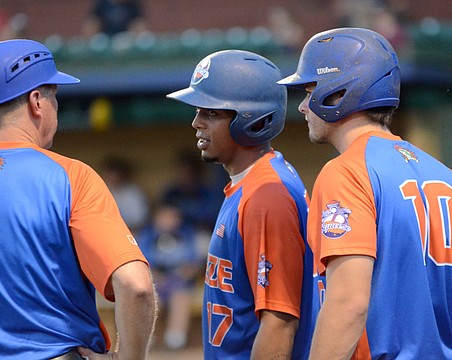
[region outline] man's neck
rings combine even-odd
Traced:
[[[22,129],[15,127],[7,127],[5,128],[0,128],[0,141],[9,142],[22,142],[37,143],[34,139],[29,132],[25,131]]]
[[[361,135],[373,131],[382,131],[387,133],[391,133],[387,128],[383,127],[376,123],[370,121],[366,116],[361,113],[357,113],[350,116],[345,119],[341,120],[341,122],[334,132],[331,137],[331,143],[337,150],[341,154],[346,151],[351,144]]]
[[[251,147],[241,147],[241,148],[238,154],[236,154],[234,161],[228,164],[223,164],[224,169],[226,170],[230,177],[239,174],[251,166],[259,159],[272,150],[271,146],[268,143],[263,146]]]

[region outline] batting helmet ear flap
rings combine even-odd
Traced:
[[[234,141],[244,146],[256,146],[269,141],[279,134],[283,130],[284,122],[274,120],[273,116],[277,110],[273,110],[257,118],[252,119],[252,115],[246,112],[239,114],[231,121],[230,128],[230,134]]]

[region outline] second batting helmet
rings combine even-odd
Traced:
[[[0,104],[9,101],[34,89],[42,85],[59,84],[74,84],[79,82],[80,80],[70,75],[57,71],[52,54],[49,49],[40,43],[32,40],[20,39],[0,41],[0,65],[2,72],[0,76]]]
[[[303,48],[296,73],[280,81],[279,84],[304,89],[306,84],[315,82],[316,86],[309,101],[309,108],[317,115],[327,122],[335,122],[355,112],[376,107],[398,107],[400,90],[400,68],[396,53],[388,41],[381,35],[371,30],[359,28],[339,28],[319,33],[312,37]],[[331,95],[341,91],[346,91],[343,97],[337,105],[326,104],[325,100]]]
[[[195,107],[220,110],[233,110],[237,114],[230,124],[230,134],[234,141],[243,146],[255,146],[269,141],[277,136],[284,128],[287,103],[287,90],[276,83],[282,78],[280,70],[269,60],[261,56],[251,52],[239,50],[223,50],[212,54],[201,60],[194,70],[189,87],[167,95],[168,98],[174,99]]]

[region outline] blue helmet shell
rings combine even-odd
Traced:
[[[9,101],[34,89],[42,85],[59,84],[74,84],[80,82],[80,80],[70,75],[57,71],[52,54],[49,49],[40,43],[32,40],[20,39],[0,41],[0,64],[2,71],[0,75],[0,104]]]
[[[355,112],[377,107],[391,107],[398,108],[399,102],[401,73],[397,56],[391,44],[381,35],[371,30],[359,28],[339,28],[319,33],[312,37],[303,48],[299,61],[296,73],[280,81],[279,84],[304,89],[306,84],[315,82],[316,86],[309,101],[309,108],[317,115],[327,122],[335,122]],[[325,99],[340,91],[345,91],[345,95],[338,104],[333,106],[325,104]]]
[[[174,99],[195,107],[220,110],[234,110],[237,115],[230,123],[230,134],[234,141],[243,146],[254,146],[268,142],[280,134],[284,127],[287,104],[287,89],[277,84],[282,77],[280,70],[269,60],[255,53],[239,50],[223,50],[212,54],[201,60],[194,70],[189,87],[167,95],[168,98]],[[256,129],[255,125],[262,122],[264,124]]]

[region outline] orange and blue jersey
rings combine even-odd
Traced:
[[[225,189],[226,196],[218,216],[209,247],[205,279],[205,286],[203,308],[203,339],[205,359],[250,359],[251,350],[259,327],[259,313],[263,310],[275,311],[289,314],[299,319],[299,326],[292,355],[292,359],[303,359],[307,358],[314,325],[320,303],[316,297],[312,275],[313,263],[312,251],[306,241],[306,226],[308,206],[308,197],[304,186],[299,176],[292,166],[286,162],[280,153],[272,151],[258,160],[247,175],[235,185],[228,184]]]
[[[365,330],[353,359],[452,359],[452,248],[451,244],[452,188],[452,173],[449,168],[418,148],[396,136],[378,131],[364,134],[357,138],[345,152],[325,165],[318,177],[314,186],[308,222],[308,238],[313,244],[316,271],[320,274],[324,272],[327,258],[331,256],[356,255],[369,256],[375,258],[371,288],[371,294]]]
[[[95,287],[109,300],[114,300],[113,294],[106,287],[109,278],[117,267],[134,260],[146,262],[131,234],[121,217],[112,196],[101,178],[88,166],[80,162],[40,148],[30,143],[22,142],[0,142],[0,189],[1,193],[0,212],[1,243],[0,264],[0,359],[49,359],[65,353],[77,346],[87,347],[98,353],[104,353],[110,346],[109,337],[97,313],[95,299]]]

